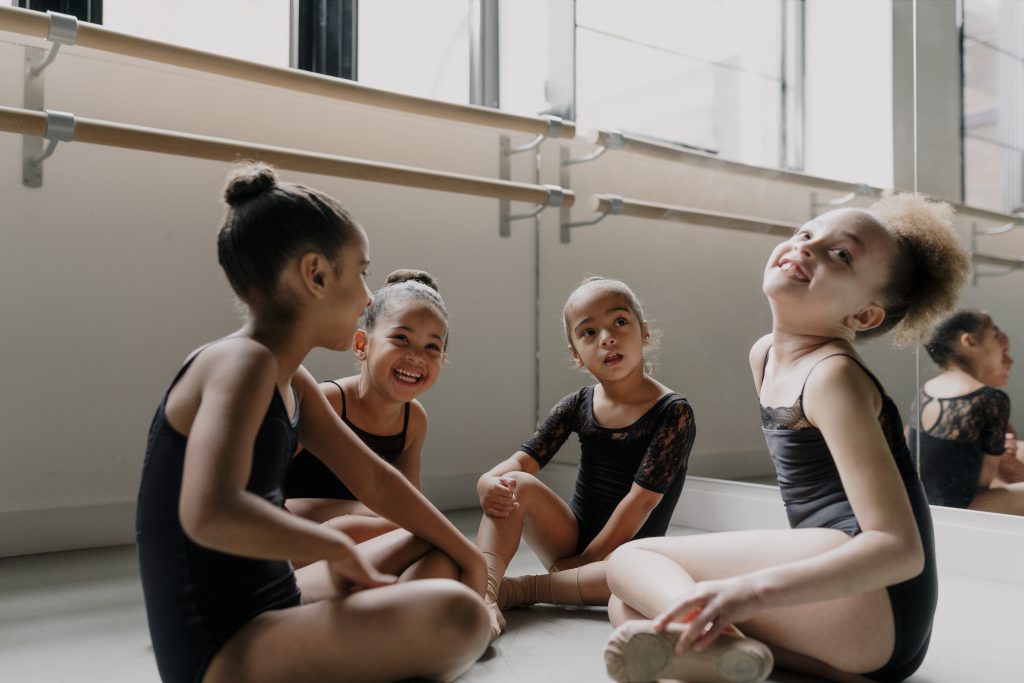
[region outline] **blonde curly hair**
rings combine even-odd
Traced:
[[[945,202],[932,201],[920,194],[887,192],[880,199],[866,209],[895,236],[898,248],[888,283],[882,294],[885,303],[885,319],[880,326],[859,335],[864,338],[881,335],[891,329],[896,329],[894,344],[899,347],[906,347],[920,342],[935,318],[953,309],[971,273],[971,257],[953,226],[954,208]]]

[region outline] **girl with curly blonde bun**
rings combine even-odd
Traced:
[[[908,450],[898,410],[854,350],[855,341],[895,329],[899,344],[917,339],[933,317],[953,306],[969,272],[970,260],[951,224],[951,208],[916,195],[887,195],[867,210],[843,208],[809,221],[772,252],[764,272],[763,288],[773,313],[773,331],[755,343],[749,355],[768,449],[775,463],[791,530],[747,531],[631,542],[612,555],[607,577],[613,594],[609,612],[618,627],[605,649],[609,673],[618,681],[684,678],[691,683],[762,681],[770,672],[773,658],[780,666],[832,680],[849,680],[856,675],[879,681],[900,681],[920,666],[927,649],[938,594],[930,510]],[[741,637],[734,624],[752,637]]]

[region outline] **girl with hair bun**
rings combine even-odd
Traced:
[[[897,408],[854,350],[853,342],[895,328],[899,343],[915,341],[934,316],[952,308],[968,275],[971,262],[952,225],[952,208],[916,195],[887,195],[867,209],[834,210],[808,222],[770,254],[762,284],[773,314],[773,331],[755,343],[749,355],[768,449],[778,472],[779,488],[792,529],[735,532],[635,541],[618,550],[610,560],[609,583],[614,594],[608,609],[616,628],[605,649],[609,675],[622,682],[681,677],[690,682],[759,682],[769,675],[773,663],[829,680],[901,681],[921,665],[927,650],[937,598],[937,577],[929,506],[909,452]]]
[[[420,489],[420,459],[427,428],[427,414],[417,398],[430,389],[437,380],[444,362],[448,335],[448,314],[434,278],[424,271],[407,269],[394,271],[387,277],[385,286],[376,291],[353,336],[352,347],[359,362],[359,374],[322,383],[320,387],[334,410],[362,441],[382,459],[396,467],[416,488]],[[398,529],[397,525],[370,511],[331,470],[308,449],[301,449],[289,463],[283,486],[287,508],[294,513],[316,522],[328,522],[358,543]]]
[[[342,421],[301,362],[312,348],[349,349],[358,319],[371,302],[364,278],[369,259],[366,233],[338,201],[306,186],[279,182],[270,166],[250,163],[230,176],[224,195],[228,208],[218,236],[219,260],[231,286],[249,312],[243,327],[190,353],[164,395],[151,425],[137,506],[137,547],[148,620],[159,673],[164,683],[199,683],[321,681],[388,681],[418,677],[452,681],[487,648],[487,613],[481,598],[485,583],[484,558],[406,478],[366,447]],[[294,516],[282,507],[281,477],[300,439],[372,510],[395,521],[435,549],[400,579],[391,575],[393,558],[355,544],[344,532]],[[463,584],[447,579],[403,580],[431,575],[443,563],[454,564]],[[309,565],[293,571],[293,562]]]
[[[912,450],[920,438],[920,473],[931,504],[1011,514],[1024,515],[1024,463],[1017,459],[1017,440],[1009,421],[1011,400],[1000,388],[1007,384],[1013,361],[1009,354],[1009,339],[987,313],[965,308],[945,318],[936,326],[925,348],[942,373],[922,385],[919,398],[921,431],[917,429],[918,413],[916,404],[912,411],[909,439]]]

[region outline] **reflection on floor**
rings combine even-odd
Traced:
[[[0,681],[63,683],[159,683],[152,655],[132,546],[0,559]],[[943,574],[936,627],[929,656],[912,683],[996,682],[1020,680],[1024,665],[1016,657],[1023,633],[1019,626],[1024,610],[1024,588]],[[459,680],[465,683],[606,681],[600,651],[610,631],[603,608],[567,609],[536,607],[508,612],[509,631],[496,641],[479,663]],[[542,566],[525,546],[513,561],[510,573],[537,573]],[[465,533],[474,533],[478,511],[452,512],[451,517]],[[809,678],[778,672],[769,679],[777,683],[804,683]],[[672,534],[694,533],[676,527]]]

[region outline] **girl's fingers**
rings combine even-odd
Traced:
[[[713,621],[711,627],[693,643],[693,649],[698,652],[703,650],[707,647],[717,638],[730,626],[730,622],[721,616]]]

